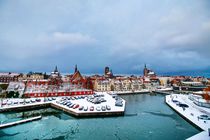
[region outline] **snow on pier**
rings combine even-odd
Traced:
[[[4,124],[0,124],[0,129],[3,128],[4,128],[16,125],[29,122],[41,119],[43,117],[41,116],[37,116],[35,117],[29,118],[22,120],[17,121]]]
[[[31,98],[25,99],[23,102],[23,99],[5,99],[2,101],[0,101],[0,112],[10,111],[17,110],[21,110],[32,109],[38,107],[46,107],[51,106],[58,109],[62,110],[72,115],[81,117],[84,116],[86,117],[91,116],[100,116],[119,115],[123,115],[125,110],[125,100],[119,97],[118,97],[121,103],[118,103],[121,105],[116,105],[116,98],[113,98],[112,95],[108,94],[104,92],[97,92],[96,95],[104,95],[99,99],[103,98],[104,102],[95,103],[88,101],[89,96],[90,97],[94,99],[94,95],[87,95],[58,97],[40,98]],[[78,105],[78,107],[71,107],[66,103],[70,103],[75,105],[74,106]],[[81,110],[80,107],[84,107]],[[93,108],[93,110],[90,109]],[[83,97],[85,98],[80,98]],[[36,100],[39,99],[38,101]]]
[[[174,94],[170,95],[166,95],[165,100],[166,104],[167,104],[173,109],[177,112],[183,117],[189,121],[202,130],[204,130],[204,131],[188,139],[189,140],[201,140],[210,139],[210,137],[208,134],[208,130],[210,127],[210,109],[208,108],[201,107],[196,105],[189,99],[188,100],[188,95],[177,94]],[[179,105],[182,104],[182,106]],[[202,117],[203,116],[205,117]]]

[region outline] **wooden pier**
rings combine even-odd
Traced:
[[[41,119],[43,117],[41,116],[38,116],[34,117],[22,120],[17,121],[4,124],[2,124],[0,125],[0,129],[12,126],[20,124],[29,122]]]

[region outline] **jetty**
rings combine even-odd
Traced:
[[[107,116],[119,116],[124,115],[125,110],[126,102],[125,100],[119,97],[118,96],[118,101],[109,94],[101,92],[98,92],[94,95],[89,95],[83,96],[85,95],[77,96],[79,95],[74,96],[56,97],[55,96],[53,100],[51,97],[45,99],[41,98],[36,98],[41,100],[38,102],[32,102],[30,101],[34,101],[35,98],[31,98],[29,103],[24,104],[20,104],[20,103],[22,99],[14,99],[19,102],[18,104],[4,105],[0,107],[0,112],[21,111],[30,110],[40,108],[52,107],[63,111],[67,113],[76,117],[86,117]],[[93,100],[97,101],[95,100],[103,100],[103,102],[97,103],[93,103]],[[6,102],[14,102],[13,99],[10,99]],[[117,103],[115,102],[119,102],[120,105],[116,105]],[[70,107],[70,104],[75,106]],[[88,98],[90,99],[88,102]],[[86,110],[83,108],[87,108]],[[103,106],[103,111],[102,109]],[[106,108],[108,107],[109,109]],[[93,108],[92,110],[90,109]]]
[[[0,124],[0,129],[8,127],[13,126],[20,124],[29,122],[41,119],[43,117],[41,116],[35,116],[37,117],[28,118],[26,119],[13,122],[2,124]]]

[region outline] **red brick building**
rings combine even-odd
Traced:
[[[0,73],[0,82],[5,83],[13,82],[17,82],[19,77],[20,77],[20,74],[18,73],[12,73],[8,72],[10,73]]]

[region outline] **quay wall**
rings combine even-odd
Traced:
[[[36,104],[24,106],[12,107],[8,108],[4,108],[0,109],[0,112],[4,112],[17,111],[25,111],[35,109],[43,108],[50,107],[50,103],[44,103],[42,104]]]
[[[63,111],[71,115],[78,117],[88,117],[103,116],[117,116],[124,115],[124,112],[122,111],[106,112],[101,112],[103,111],[99,112],[82,112],[84,113],[74,112],[72,111],[62,107],[56,104],[51,104],[51,106],[55,108]]]
[[[8,112],[15,111],[19,112],[20,111],[24,111],[36,109],[43,108],[51,107],[56,109],[64,111],[64,112],[74,116],[77,117],[88,117],[105,116],[120,116],[124,115],[124,111],[120,111],[106,112],[84,112],[78,113],[80,112],[75,112],[60,106],[55,103],[45,103],[41,104],[37,104],[24,106],[13,107],[9,108],[4,108],[0,109],[1,114],[3,112]]]

